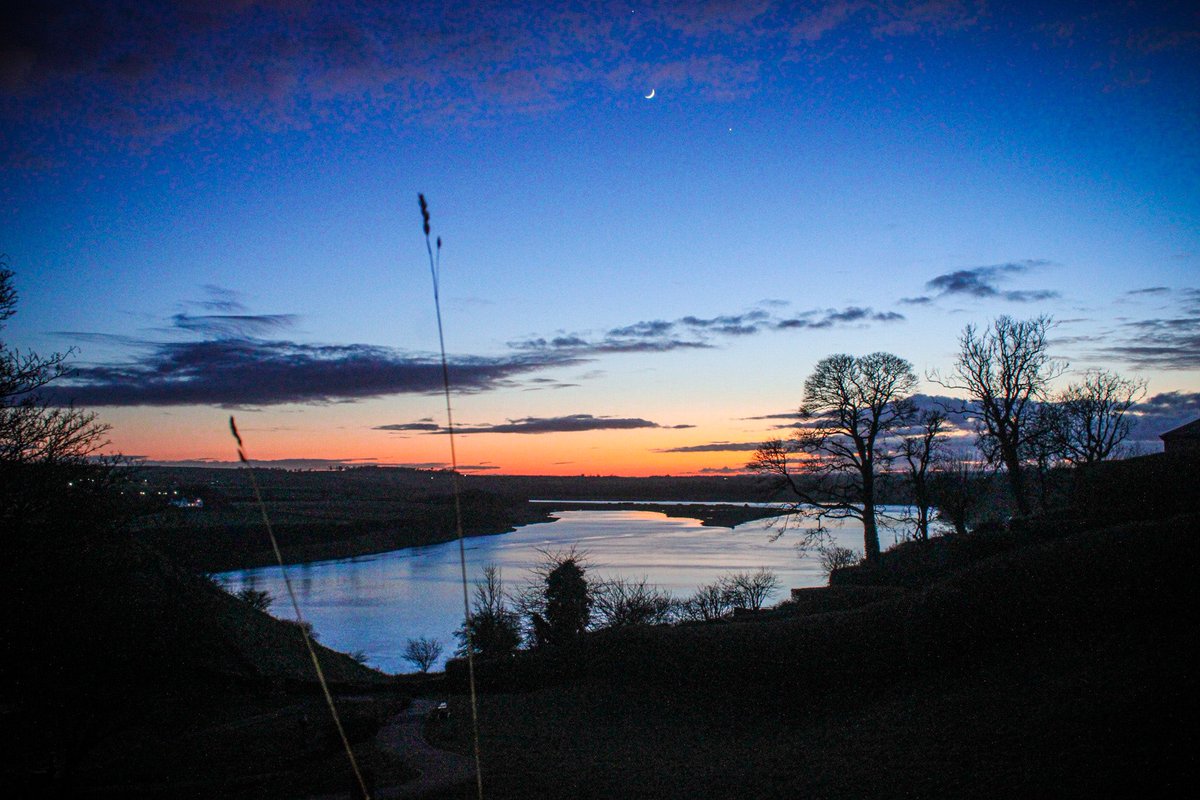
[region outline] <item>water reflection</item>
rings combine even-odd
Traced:
[[[747,523],[733,529],[703,526],[697,521],[645,511],[586,510],[559,512],[557,521],[526,526],[511,534],[472,538],[466,541],[467,572],[474,580],[486,564],[496,564],[510,587],[524,580],[528,569],[540,559],[539,551],[575,547],[587,553],[592,575],[647,580],[681,597],[729,572],[766,566],[779,574],[782,588],[772,603],[785,598],[789,588],[822,585],[825,579],[814,555],[799,557],[795,549],[796,535],[788,533],[776,540],[766,520]],[[410,670],[401,656],[406,639],[424,636],[442,640],[448,657],[456,646],[452,634],[463,618],[457,541],[352,559],[322,562],[288,568],[303,611],[326,645],[345,652],[363,651],[371,665],[392,673]],[[226,573],[220,577],[235,591],[246,586],[269,591],[275,600],[272,610],[279,616],[290,616],[280,569],[276,567]],[[862,550],[861,525],[848,520],[830,529],[836,544]]]

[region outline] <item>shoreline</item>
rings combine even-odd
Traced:
[[[554,522],[555,512],[584,510],[625,511],[650,511],[677,518],[697,519],[703,526],[733,528],[737,525],[782,514],[780,509],[727,504],[684,503],[665,505],[652,501],[607,502],[602,505],[584,501],[557,501],[550,503],[528,503],[528,514],[502,529],[480,527],[464,530],[464,538],[505,535],[528,525]],[[387,542],[379,542],[380,531],[355,538],[304,545],[281,546],[285,566],[293,566],[383,554],[405,549],[443,544],[457,540],[456,532],[422,536],[398,537]],[[278,566],[272,551],[264,550],[229,566],[219,563],[205,572],[224,573]],[[403,538],[409,538],[408,543],[396,543]]]
[[[788,513],[787,509],[722,502],[710,503],[695,503],[667,501],[550,501],[537,501],[556,511],[596,510],[617,511],[646,511],[664,514],[669,517],[696,519],[704,526],[732,528],[744,523]]]

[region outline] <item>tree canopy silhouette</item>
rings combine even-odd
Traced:
[[[762,444],[748,468],[772,479],[776,487],[788,491],[795,499],[793,513],[821,518],[856,518],[863,522],[865,559],[872,563],[880,557],[876,503],[879,475],[896,455],[891,438],[911,421],[916,411],[909,398],[918,383],[909,361],[885,351],[858,357],[839,353],[820,360],[804,383],[804,400],[799,412],[804,424],[789,441],[773,440]]]
[[[1005,469],[1016,505],[1021,514],[1030,514],[1031,506],[1023,469],[1029,449],[1042,434],[1041,426],[1034,423],[1040,405],[1047,400],[1050,383],[1065,371],[1067,363],[1053,358],[1049,353],[1048,332],[1053,322],[1047,315],[1020,321],[1003,314],[982,330],[968,324],[959,340],[959,354],[952,372],[946,379],[933,372],[930,379],[948,388],[965,392],[976,404],[964,406],[963,412],[975,419],[980,449],[991,464]]]
[[[64,493],[77,494],[88,486],[95,488],[103,476],[96,474],[83,475],[91,464],[90,460],[107,442],[104,437],[110,427],[99,422],[94,413],[49,403],[40,392],[48,385],[69,375],[70,350],[45,356],[15,348],[0,339],[0,487],[0,519],[19,520],[61,501]],[[0,332],[16,311],[18,296],[13,280],[14,274],[0,258]]]

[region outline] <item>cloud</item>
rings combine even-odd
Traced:
[[[242,314],[202,315],[196,316],[180,313],[170,318],[174,327],[180,329],[211,336],[238,337],[254,336],[273,332],[280,329],[291,327],[297,319],[295,315],[287,314],[254,315]]]
[[[744,420],[758,421],[763,420],[792,419],[797,419],[801,416],[798,411],[792,411],[790,412],[785,412],[762,415],[740,418]]]
[[[741,452],[754,452],[761,446],[762,442],[714,442],[703,444],[668,448],[655,450],[654,452],[661,453]]]
[[[987,3],[983,0],[925,0],[921,2],[899,3],[869,3],[876,19],[870,30],[877,36],[912,36],[920,33],[941,34],[974,26],[986,15]]]
[[[387,395],[436,393],[443,388],[440,360],[368,344],[327,345],[239,338],[224,338],[197,342],[144,342],[147,352],[139,361],[78,367],[69,380],[45,393],[48,401],[93,407],[200,405],[243,406],[351,401]],[[572,363],[570,359],[528,355],[506,357],[452,357],[449,370],[457,391],[477,392],[512,385],[514,379],[529,372]]]
[[[705,317],[690,315],[673,320],[648,320],[612,328],[597,334],[586,332],[562,333],[551,338],[537,337],[507,343],[511,348],[521,351],[546,351],[571,354],[577,356],[612,353],[668,352],[678,350],[715,348],[719,339],[745,337],[765,332],[798,329],[824,329],[844,325],[902,321],[905,316],[893,311],[877,312],[872,309],[851,306],[841,309],[814,309],[787,318],[781,317],[760,308],[740,313]]]
[[[980,408],[976,401],[941,395],[930,395],[922,393],[911,395],[911,399],[918,410],[923,412],[934,411],[939,411],[945,414],[949,428],[948,432],[973,430],[973,415]]]
[[[581,384],[577,383],[565,382],[559,381],[551,378],[539,377],[524,379],[524,386],[522,390],[528,392],[535,391],[539,391],[547,389],[556,390],[568,388],[578,388]]]
[[[316,117],[344,128],[409,121],[484,124],[499,115],[531,115],[657,85],[673,93],[727,101],[748,95],[775,78],[779,61],[809,53],[833,32],[854,26],[864,39],[951,32],[975,25],[981,17],[975,1],[931,0],[915,4],[828,0],[800,18],[790,6],[767,0],[642,5],[633,13],[616,13],[605,3],[589,2],[530,10],[522,5],[442,2],[378,4],[367,0],[233,0],[210,2],[145,3],[140,0],[46,0],[14,7],[6,17],[6,34],[0,42],[0,101],[6,120],[22,120],[22,140],[32,144],[56,138],[75,148],[94,145],[98,136],[70,136],[81,129],[106,136],[114,147],[149,145],[214,129],[308,130]],[[15,144],[5,149],[13,156],[32,153],[37,148]]]
[[[387,395],[433,393],[442,389],[440,360],[432,356],[367,344],[315,344],[265,336],[281,334],[296,324],[297,315],[240,313],[200,314],[180,312],[170,316],[167,327],[153,330],[173,336],[203,337],[199,340],[178,341],[82,332],[72,336],[119,346],[134,354],[123,361],[83,365],[44,395],[50,402],[90,406],[251,405],[346,402]],[[720,340],[800,327],[821,328],[902,320],[897,312],[876,312],[869,308],[812,310],[786,320],[761,309],[711,317],[685,316],[675,320],[647,320],[612,328],[597,334],[569,333],[508,343],[513,352],[499,356],[452,356],[449,364],[453,385],[457,391],[478,392],[502,388],[557,389],[579,385],[532,374],[550,368],[583,364],[603,354],[654,353],[717,347]],[[209,299],[190,304],[233,311],[246,311],[231,291],[208,286]]]
[[[1174,391],[1154,395],[1132,406],[1129,412],[1135,421],[1130,437],[1132,442],[1150,444],[1156,448],[1162,444],[1159,435],[1196,419],[1200,417],[1200,392],[1182,392]]]
[[[381,462],[373,458],[344,459],[302,458],[264,460],[252,459],[252,464],[257,467],[273,469],[302,470],[327,470],[360,467],[407,466],[397,464]],[[242,467],[242,462],[215,459],[153,460],[133,458],[139,464],[150,466],[181,467],[226,468],[232,469]]]
[[[958,295],[976,298],[999,298],[1014,302],[1026,303],[1056,298],[1060,293],[1048,290],[1002,290],[996,285],[1010,277],[1052,265],[1049,261],[1036,259],[991,265],[962,268],[937,276],[926,283],[926,288],[941,296]],[[901,300],[909,304],[922,304],[930,302],[931,298],[922,296]]]
[[[532,434],[559,433],[650,428],[661,429],[685,429],[695,427],[691,425],[663,425],[640,418],[597,417],[590,414],[573,414],[559,417],[529,417],[509,420],[505,423],[493,424],[459,425],[455,427],[455,434]],[[415,423],[391,424],[376,426],[374,430],[399,431],[413,431],[425,433],[447,433],[445,428],[423,420]]]
[[[372,430],[378,430],[400,432],[419,432],[426,433],[443,431],[442,426],[427,418],[420,421],[409,423],[401,423],[387,424],[373,427]]]
[[[443,389],[441,358],[370,344],[317,344],[259,337],[292,327],[299,317],[292,314],[190,314],[183,312],[170,316],[167,334],[204,337],[198,341],[170,341],[104,334],[72,333],[72,337],[117,345],[135,354],[126,361],[76,366],[69,378],[45,389],[42,396],[51,403],[91,406],[144,406],[217,405],[230,407],[347,402],[388,395],[437,393]],[[476,392],[521,386],[519,380],[539,370],[582,363],[571,354],[540,351],[489,357],[462,355],[449,357],[449,370],[455,391]],[[244,311],[233,292],[208,286],[209,299],[198,304]]]
[[[1176,314],[1169,316],[1132,320],[1121,324],[1114,330],[1101,337],[1086,338],[1095,348],[1092,354],[1100,358],[1117,359],[1139,368],[1175,370],[1200,370],[1200,289],[1189,288],[1170,294]]]
[[[240,294],[230,289],[212,284],[207,284],[202,287],[208,297],[198,301],[191,301],[187,304],[207,311],[229,313],[245,311],[245,307],[240,301]]]
[[[870,308],[856,307],[851,306],[840,310],[832,309],[821,311],[810,311],[774,322],[774,328],[778,330],[817,329],[826,329],[841,325],[847,325],[859,323],[878,322],[886,323],[906,320],[904,315],[894,311],[877,312]]]
[[[715,475],[747,475],[752,474],[744,465],[735,467],[708,467],[700,469],[697,474],[701,474],[706,475],[710,474]]]

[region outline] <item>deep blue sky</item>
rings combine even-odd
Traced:
[[[739,467],[750,444],[773,433],[764,417],[796,407],[805,374],[825,354],[891,349],[921,371],[948,368],[962,326],[999,315],[1056,317],[1056,350],[1079,370],[1100,365],[1148,379],[1159,403],[1144,432],[1200,413],[1200,16],[1186,3],[758,2],[571,4],[569,11],[517,4],[198,1],[171,3],[43,3],[7,17],[0,45],[0,139],[6,174],[0,192],[0,244],[21,290],[20,313],[3,333],[7,342],[49,351],[77,345],[80,374],[69,394],[113,423],[115,448],[156,458],[229,458],[223,418],[235,408],[260,456],[441,463],[445,442],[421,432],[440,417],[427,359],[437,342],[414,195],[425,191],[446,246],[443,272],[447,338],[463,389],[458,418],[480,431],[464,440],[465,462],[487,469],[563,472],[672,472]]]

